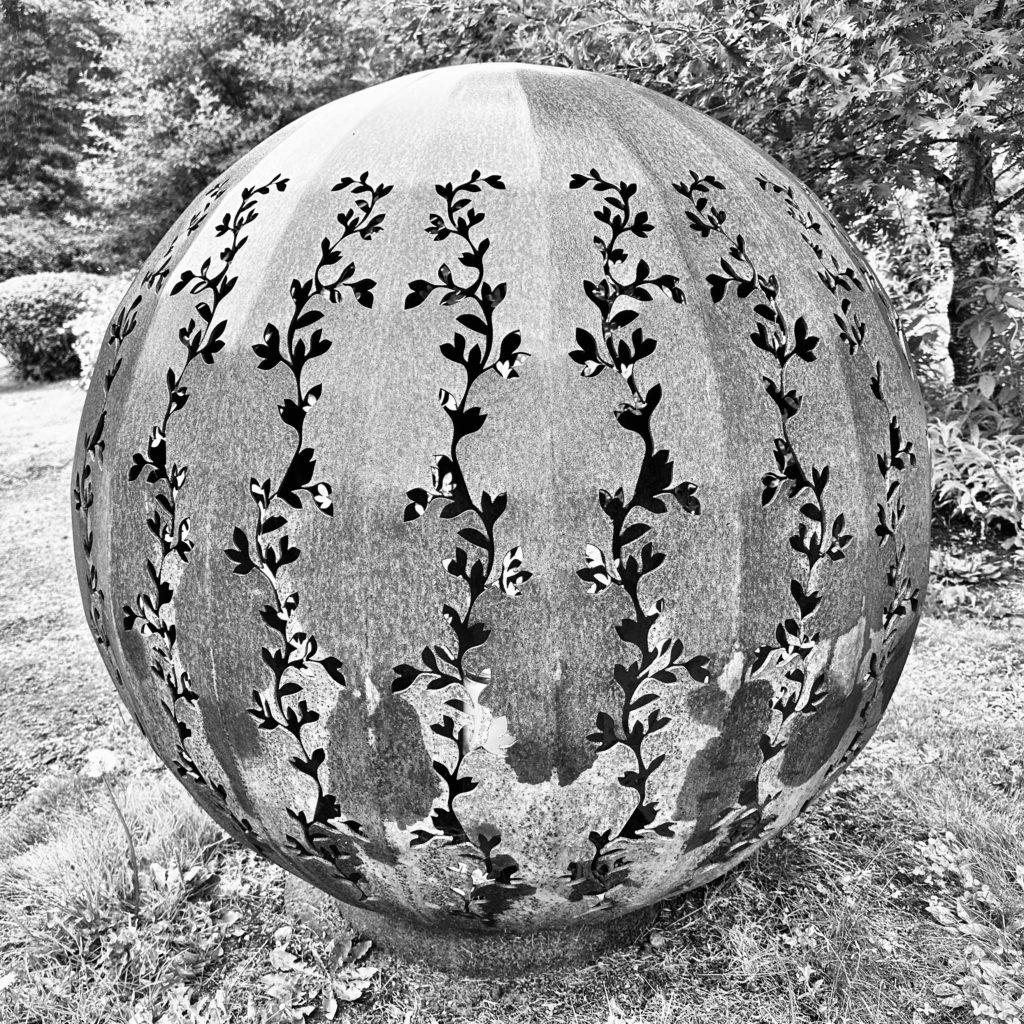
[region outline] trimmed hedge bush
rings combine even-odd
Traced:
[[[100,271],[104,268],[92,251],[95,233],[51,218],[14,214],[0,217],[0,281],[19,276],[51,271]]]
[[[67,324],[74,337],[74,349],[80,362],[80,382],[83,387],[88,387],[94,365],[108,326],[116,313],[118,305],[135,275],[134,270],[102,278],[87,288],[83,297],[83,309]]]
[[[0,283],[0,349],[21,379],[33,381],[48,381],[78,376],[81,363],[74,347],[74,334],[68,324],[86,308],[91,289],[108,280],[100,275],[78,273],[40,273],[15,277]]]

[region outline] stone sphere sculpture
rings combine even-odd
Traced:
[[[666,97],[598,74],[496,63],[419,72],[314,110],[253,149],[192,203],[143,267],[112,321],[87,395],[74,468],[75,545],[86,612],[108,669],[136,722],[196,800],[232,835],[348,906],[367,927],[473,946],[496,936],[607,933],[658,901],[718,877],[791,822],[858,754],[877,725],[908,655],[928,571],[929,473],[923,406],[897,318],[872,271],[821,203],[763,151],[713,120]]]

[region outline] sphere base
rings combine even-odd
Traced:
[[[565,970],[566,966],[591,962],[606,953],[633,943],[650,927],[659,909],[658,905],[642,908],[605,923],[524,933],[505,931],[470,932],[433,928],[429,925],[344,904],[311,885],[289,874],[285,884],[285,912],[328,934],[348,926],[359,935],[372,939],[376,946],[405,960],[416,961],[453,976],[509,977]]]

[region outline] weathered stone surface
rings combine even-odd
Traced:
[[[591,963],[605,953],[638,940],[653,924],[660,905],[638,908],[593,927],[583,920],[564,928],[521,932],[506,931],[500,924],[486,930],[429,929],[394,912],[383,915],[367,908],[370,903],[342,903],[291,874],[285,878],[284,899],[290,918],[302,921],[327,938],[346,934],[373,935],[378,947],[399,957],[417,960],[454,976],[521,978],[524,974],[563,973],[568,965]]]
[[[86,610],[107,665],[137,723],[194,796],[230,832],[361,912],[456,935],[598,926],[718,876],[780,830],[857,754],[876,726],[907,654],[926,580],[929,479],[922,404],[897,323],[873,273],[818,201],[752,144],[685,106],[601,75],[494,64],[417,74],[325,106],[283,130],[231,168],[184,213],[130,288],[105,342],[84,412],[75,472],[76,547]]]

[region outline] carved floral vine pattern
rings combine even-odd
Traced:
[[[123,626],[149,639],[153,660],[150,667],[154,678],[167,688],[163,704],[176,733],[175,772],[206,790],[220,810],[233,820],[240,834],[256,847],[261,846],[249,821],[236,815],[228,806],[225,785],[206,774],[194,758],[191,748],[192,727],[182,713],[182,704],[196,714],[199,697],[177,651],[174,599],[175,588],[195,543],[190,538],[190,517],[180,515],[180,496],[188,481],[188,466],[168,461],[168,431],[173,419],[186,406],[189,396],[187,381],[198,359],[210,366],[223,346],[227,320],[217,318],[219,308],[238,280],[229,274],[235,258],[248,239],[246,228],[258,217],[258,197],[286,190],[287,180],[278,175],[262,186],[242,188],[238,207],[219,222],[214,232],[225,241],[219,256],[220,267],[213,273],[213,257],[206,257],[198,271],[184,270],[170,292],[173,296],[187,288],[195,298],[194,315],[177,335],[186,355],[181,369],[169,368],[166,375],[167,402],[162,418],[152,429],[145,449],[134,454],[128,480],[143,478],[154,501],[146,524],[156,540],[157,556],[146,560],[146,572],[152,587],[138,594],[133,605],[123,606]]]
[[[879,546],[893,553],[886,570],[888,596],[882,612],[883,635],[878,649],[871,652],[865,680],[865,697],[859,713],[860,727],[830,773],[838,774],[857,756],[867,741],[873,709],[881,693],[882,669],[890,651],[900,619],[918,606],[919,589],[914,587],[908,570],[906,541],[900,530],[906,511],[902,490],[905,473],[917,465],[913,444],[904,438],[898,416],[894,414],[884,392],[882,361],[876,359],[870,375],[871,394],[884,407],[887,429],[883,450],[877,453],[876,459],[885,499],[878,503],[875,530]],[[801,238],[819,262],[818,276],[822,283],[837,299],[838,307],[834,313],[840,342],[846,346],[851,357],[870,359],[863,350],[867,327],[852,307],[851,294],[854,289],[864,293],[864,284],[854,268],[842,265],[834,255],[826,253],[821,241],[821,228],[811,212],[800,206],[792,185],[780,185],[764,176],[758,176],[756,180],[763,191],[773,193],[782,199],[789,215],[801,228]],[[886,308],[898,334],[901,329],[887,301]]]
[[[774,685],[771,721],[759,741],[761,765],[742,787],[737,800],[711,828],[720,841],[708,860],[723,863],[746,852],[778,818],[771,806],[777,794],[762,792],[761,778],[766,766],[786,748],[788,727],[795,716],[814,714],[827,697],[826,670],[809,671],[809,659],[821,636],[814,628],[814,617],[821,604],[826,565],[842,561],[852,541],[842,511],[832,517],[827,502],[830,466],[804,466],[791,438],[791,424],[800,411],[804,399],[786,375],[793,361],[814,362],[819,338],[811,334],[804,317],[793,318],[783,310],[777,274],[758,270],[741,233],[730,235],[724,227],[726,211],[714,205],[713,194],[726,188],[716,177],[690,172],[690,181],[679,181],[672,186],[691,204],[686,213],[690,228],[704,239],[719,235],[729,243],[728,256],[720,259],[721,272],[707,275],[712,301],[717,304],[733,289],[738,300],[754,299],[755,328],[749,338],[772,368],[762,375],[764,389],[774,405],[781,424],[773,444],[774,468],[762,476],[762,507],[769,507],[783,493],[790,502],[799,501],[799,521],[789,543],[803,563],[803,572],[789,581],[795,612],[777,624],[774,641],[756,648],[750,670],[753,676],[765,670],[781,672],[781,682]],[[692,840],[702,844],[704,836]]]
[[[436,280],[412,280],[404,307],[412,310],[438,290],[442,307],[466,302],[476,308],[456,317],[456,321],[473,339],[456,330],[452,341],[440,345],[442,355],[465,371],[465,386],[458,396],[440,388],[437,399],[453,425],[449,451],[433,457],[431,486],[409,489],[404,522],[417,521],[434,501],[441,503],[440,518],[447,521],[469,514],[477,521],[458,530],[458,537],[467,544],[443,562],[443,569],[463,585],[467,596],[464,612],[446,602],[441,613],[454,638],[453,646],[441,643],[424,646],[419,665],[397,664],[391,691],[401,693],[422,680],[429,691],[459,687],[443,704],[452,710],[430,725],[433,732],[452,747],[453,762],[433,761],[433,768],[447,790],[441,805],[433,808],[429,827],[415,830],[411,845],[420,846],[437,839],[466,851],[468,860],[458,864],[459,884],[451,886],[460,902],[455,912],[479,918],[491,926],[512,901],[535,890],[518,879],[519,865],[510,855],[497,851],[502,836],[492,825],[465,826],[455,805],[458,797],[475,789],[478,782],[465,772],[466,759],[477,750],[500,758],[513,741],[504,716],[493,716],[481,701],[492,675],[489,668],[470,668],[466,659],[486,644],[491,629],[474,615],[488,587],[515,598],[532,574],[523,568],[523,552],[517,545],[499,558],[495,545],[495,526],[508,507],[507,493],[482,493],[475,499],[459,462],[459,444],[483,427],[488,414],[469,403],[474,384],[490,371],[505,379],[515,379],[529,353],[522,351],[520,331],[512,330],[498,339],[493,316],[507,294],[507,284],[487,282],[485,260],[491,240],[473,236],[485,217],[471,198],[486,186],[496,191],[506,188],[500,175],[474,171],[466,182],[437,184],[434,189],[444,204],[443,212],[430,214],[426,230],[438,244],[451,236],[464,245],[458,261],[472,277],[461,284],[446,261],[439,265]]]
[[[291,807],[286,808],[299,833],[286,835],[286,846],[301,858],[323,860],[365,900],[369,896],[359,842],[365,838],[362,825],[356,820],[345,819],[338,796],[326,789],[322,772],[327,753],[310,739],[307,728],[320,720],[320,713],[307,702],[304,681],[318,669],[340,687],[347,685],[340,659],[321,653],[316,636],[298,627],[300,594],[289,587],[282,571],[300,558],[301,550],[289,540],[290,510],[301,510],[306,498],[325,516],[333,516],[332,488],[316,478],[316,452],[304,442],[305,419],[322,396],[322,384],[304,385],[303,370],[330,350],[334,342],[316,325],[325,315],[314,303],[317,299],[339,304],[346,288],[362,306],[373,307],[375,280],[357,279],[352,261],[340,269],[343,243],[356,234],[365,242],[382,229],[385,214],[376,212],[377,203],[392,191],[392,185],[370,185],[364,172],[358,180],[344,176],[332,191],[352,191],[354,206],[336,215],[342,231],[338,240],[321,239],[319,260],[311,277],[291,282],[292,311],[284,335],[275,323],[267,323],[262,341],[252,345],[262,371],[286,368],[295,393],[278,404],[279,417],[295,434],[292,456],[278,481],[249,479],[249,493],[256,509],[250,537],[242,527],[234,528],[233,545],[225,551],[236,575],[245,576],[256,570],[270,587],[271,601],[261,610],[261,618],[280,646],[263,646],[261,655],[271,675],[264,689],[253,689],[249,712],[262,731],[285,730],[297,750],[289,763],[316,785],[313,813]]]
[[[632,209],[637,184],[608,182],[593,168],[588,174],[572,174],[569,189],[591,187],[603,196],[594,216],[609,232],[593,237],[603,266],[600,280],[584,280],[583,290],[600,315],[599,337],[582,327],[576,327],[576,349],[569,353],[584,377],[595,377],[608,368],[622,376],[629,398],[615,409],[615,419],[624,430],[637,435],[643,447],[636,479],[628,500],[623,488],[599,491],[598,502],[611,527],[608,552],[593,543],[586,547],[586,565],[576,573],[594,595],[620,587],[633,609],[615,628],[620,640],[636,648],[636,658],[615,664],[612,676],[622,692],[622,703],[614,715],[599,711],[594,732],[587,737],[600,753],[623,746],[635,763],[619,777],[619,783],[634,794],[634,806],[622,828],[589,833],[593,857],[570,863],[571,899],[597,895],[599,906],[608,892],[628,879],[628,859],[618,841],[634,841],[652,835],[672,837],[674,826],[648,792],[648,781],[664,760],[664,754],[652,758],[644,750],[644,742],[671,722],[657,705],[659,687],[678,682],[680,669],[700,683],[709,679],[709,658],[700,655],[683,660],[683,641],[671,638],[655,643],[652,635],[665,606],[662,598],[646,606],[640,595],[642,581],[657,570],[667,557],[650,541],[635,547],[653,528],[637,513],[666,514],[666,498],[674,498],[685,513],[700,515],[696,484],[688,481],[675,482],[670,452],[656,445],[651,423],[662,399],[662,385],[654,383],[644,391],[635,372],[642,361],[654,353],[659,342],[634,325],[627,339],[624,332],[639,319],[639,311],[621,306],[622,300],[645,303],[659,290],[677,304],[686,301],[675,275],[654,275],[646,261],[639,258],[631,275],[622,273],[629,256],[623,247],[628,236],[644,239],[654,230],[646,211]]]
[[[131,301],[122,303],[108,328],[105,343],[112,347],[111,363],[102,380],[102,398],[97,419],[83,439],[83,463],[73,482],[73,506],[80,517],[82,550],[85,557],[87,585],[89,589],[87,618],[97,646],[122,698],[129,707],[122,677],[111,655],[109,633],[104,614],[105,595],[93,555],[94,538],[92,517],[97,483],[104,466],[104,435],[110,391],[123,363],[122,348],[137,327],[137,314],[143,297],[137,294]]]
[[[131,710],[121,674],[111,655],[109,633],[104,614],[105,592],[101,584],[98,567],[93,557],[93,510],[96,486],[104,468],[105,430],[110,392],[123,364],[122,349],[136,329],[142,289],[157,290],[166,277],[179,235],[174,237],[158,264],[143,274],[141,292],[130,299],[124,299],[107,329],[104,343],[112,348],[110,364],[102,379],[102,397],[97,418],[83,438],[83,457],[81,469],[76,473],[73,483],[73,508],[80,515],[82,548],[86,566],[86,580],[89,591],[87,618],[95,641],[122,699]],[[224,186],[218,182],[207,193],[207,200],[199,211],[190,218],[189,234],[199,228],[217,199],[223,195]],[[145,728],[133,711],[136,723],[145,734]]]
[[[219,180],[206,191],[203,206],[191,215],[185,234],[190,237],[204,223],[211,210],[227,191],[228,187],[226,180]],[[143,282],[146,287],[159,290],[170,273],[171,258],[181,234],[175,235],[159,262],[144,275]]]

